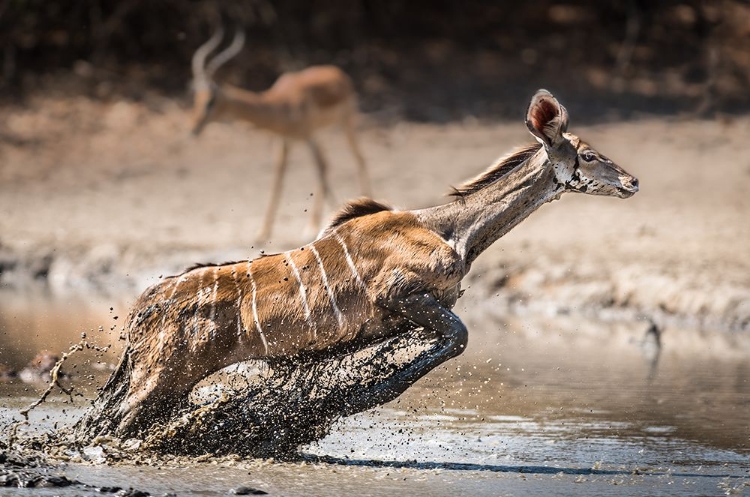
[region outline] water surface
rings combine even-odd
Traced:
[[[152,466],[84,464],[65,464],[58,470],[89,485],[132,487],[158,496],[172,491],[180,495],[222,495],[244,484],[277,495],[491,495],[562,494],[701,495],[750,494],[750,351],[742,341],[723,334],[664,329],[658,362],[653,344],[644,338],[645,323],[594,323],[573,318],[501,321],[488,315],[467,317],[471,335],[469,347],[463,355],[432,372],[397,400],[381,408],[340,421],[328,437],[302,450],[305,460],[297,464],[262,461],[165,461]],[[62,305],[42,319],[34,308],[0,307],[0,362],[20,367],[40,348],[62,350],[78,340],[82,331],[102,343],[117,343],[123,315],[102,301],[87,306]],[[107,378],[102,366],[117,360],[115,352],[99,357],[89,354],[71,358],[69,381],[87,397]],[[32,413],[32,430],[47,430],[74,421],[86,404],[81,396],[71,405],[64,396],[56,396]],[[7,422],[45,386],[14,382],[0,384],[0,418]],[[75,489],[34,490],[34,495],[88,495],[89,489]],[[30,495],[26,489],[2,490],[8,495]],[[96,462],[95,450],[84,457]]]

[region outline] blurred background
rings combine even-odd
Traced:
[[[445,122],[469,116],[492,119],[519,116],[519,103],[528,98],[528,87],[551,86],[564,93],[573,112],[585,101],[585,108],[610,117],[627,117],[638,112],[737,112],[747,107],[750,66],[750,10],[745,2],[729,0],[658,1],[634,0],[557,2],[546,0],[531,2],[358,0],[345,3],[321,0],[307,2],[252,0],[234,2],[200,1],[5,1],[0,4],[0,43],[2,99],[14,105],[35,92],[56,90],[92,98],[142,100],[150,90],[174,96],[186,93],[192,52],[223,22],[229,30],[239,25],[249,33],[245,52],[222,70],[221,78],[255,90],[268,87],[281,72],[321,63],[336,63],[355,79],[364,112],[419,121]]]
[[[0,0],[0,365],[17,372],[41,350],[63,351],[85,331],[90,339],[113,345],[101,368],[117,360],[123,323],[134,299],[148,286],[195,263],[239,260],[306,244],[313,238],[304,232],[315,183],[313,160],[305,146],[292,146],[289,170],[273,237],[261,243],[255,238],[269,194],[276,137],[242,122],[212,122],[198,138],[190,136],[192,54],[223,23],[228,41],[237,27],[248,34],[244,49],[216,73],[215,80],[258,92],[269,87],[283,73],[316,64],[335,64],[351,76],[360,100],[357,134],[373,180],[374,198],[406,210],[448,202],[445,194],[513,148],[532,140],[522,120],[530,98],[538,88],[550,89],[570,113],[571,129],[640,180],[641,192],[626,201],[572,194],[541,209],[480,256],[465,282],[466,293],[455,309],[473,331],[468,353],[428,376],[408,402],[442,410],[433,392],[452,392],[453,380],[469,386],[450,403],[485,430],[484,415],[512,414],[540,421],[539,430],[558,422],[582,428],[571,435],[638,443],[679,438],[730,450],[745,464],[750,440],[750,194],[750,3],[735,0],[627,1],[331,0],[290,1]],[[318,141],[329,160],[336,205],[326,205],[326,217],[359,192],[353,157],[339,129],[322,130]],[[475,364],[484,364],[485,383],[468,379]],[[654,464],[673,457],[665,444],[655,452]],[[727,459],[726,453],[712,453],[706,460]]]

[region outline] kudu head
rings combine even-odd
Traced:
[[[568,115],[566,110],[551,93],[542,89],[534,95],[527,110],[526,125],[534,137],[542,144],[553,167],[558,183],[563,184],[566,190],[597,195],[615,196],[621,198],[627,198],[639,191],[638,180],[575,135],[567,133]]]
[[[207,58],[219,45],[223,39],[224,29],[220,28],[209,40],[198,48],[194,54],[192,60],[194,99],[193,106],[192,133],[197,136],[206,124],[217,117],[222,111],[222,103],[220,97],[220,89],[213,81],[213,76],[220,67],[240,52],[244,44],[245,36],[242,30],[237,31],[232,42],[227,48],[220,52],[206,65]]]

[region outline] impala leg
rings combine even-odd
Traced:
[[[335,200],[327,176],[327,163],[319,145],[314,139],[310,138],[308,141],[314,160],[317,171],[318,181],[318,185],[314,196],[312,209],[310,219],[310,229],[315,232],[320,229],[322,217],[324,200],[326,199],[335,205]]]
[[[346,122],[345,129],[347,140],[357,163],[360,186],[360,190],[363,196],[372,197],[372,192],[371,183],[367,166],[358,144],[354,129],[354,120],[351,116]]]
[[[442,305],[430,294],[417,294],[389,303],[386,307],[422,327],[428,338],[435,341],[434,345],[397,369],[394,373],[383,381],[359,388],[347,399],[346,414],[353,414],[385,403],[395,399],[418,380],[437,366],[463,352],[468,340],[468,331],[458,316]]]
[[[259,241],[265,241],[270,237],[279,201],[281,191],[283,184],[283,179],[287,169],[287,159],[290,146],[288,141],[283,139],[277,151],[274,168],[274,174],[271,195],[265,213],[263,223],[257,237]]]

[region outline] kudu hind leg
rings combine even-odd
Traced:
[[[257,237],[258,240],[263,241],[267,240],[271,234],[276,213],[278,209],[278,205],[283,183],[284,176],[287,170],[288,154],[290,146],[288,140],[282,140],[278,149],[275,161],[273,182],[269,202],[266,209],[263,223]]]
[[[468,341],[468,331],[458,316],[440,304],[435,298],[428,294],[417,294],[391,303],[386,307],[423,327],[429,339],[435,339],[435,345],[422,352],[413,359],[398,367],[393,374],[381,382],[375,382],[358,389],[350,395],[347,401],[346,414],[353,414],[385,403],[395,399],[424,375],[442,363],[462,353]]]

